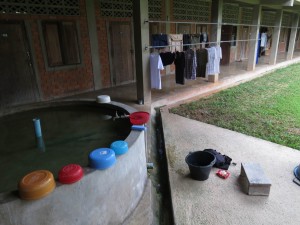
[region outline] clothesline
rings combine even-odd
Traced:
[[[146,45],[145,50],[149,49],[158,48],[175,47],[188,46],[200,45],[204,44],[206,45],[215,44],[219,45],[221,43],[230,43],[234,42],[249,41],[257,41],[262,39],[247,39],[245,40],[233,40],[225,41],[211,42],[207,42],[195,43],[189,44],[173,45],[156,46],[147,46]]]
[[[280,28],[295,28],[300,29],[300,27],[286,26],[279,26],[271,25],[255,24],[257,25],[252,24],[248,24],[230,23],[216,23],[200,22],[196,22],[178,21],[169,21],[151,20],[144,20],[144,23],[163,23],[186,24],[191,24],[208,25],[224,25],[241,26],[259,27],[263,27]]]

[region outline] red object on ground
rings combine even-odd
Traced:
[[[148,112],[147,112],[139,111],[141,112],[136,112],[132,113],[129,115],[130,121],[133,125],[142,125],[148,122],[149,118],[150,117]]]
[[[69,184],[74,183],[80,180],[83,176],[84,175],[83,170],[81,166],[76,164],[70,164],[61,168],[60,172],[59,170],[58,178],[59,182],[65,184]]]
[[[222,169],[218,170],[216,174],[220,177],[224,179],[226,179],[230,176],[230,172],[225,170],[220,170]]]

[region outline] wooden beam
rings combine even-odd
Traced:
[[[261,0],[260,3],[260,4],[265,5],[269,5],[284,6],[293,6],[294,4],[294,0],[275,0],[277,1],[271,0]]]
[[[244,4],[255,5],[260,4],[260,0],[224,0],[224,3],[231,3]]]

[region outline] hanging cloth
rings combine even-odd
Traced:
[[[181,34],[169,34],[168,37],[168,39],[170,47],[170,51],[172,52],[181,51],[179,52],[183,51],[183,35]]]
[[[160,49],[158,48],[163,48],[168,46],[168,36],[165,34],[153,34],[151,37],[151,42],[152,46],[160,46],[156,48]]]
[[[216,46],[216,48],[215,46],[216,50],[215,65],[215,73],[218,74],[220,73],[220,62],[222,58],[222,50],[220,46]]]
[[[175,58],[175,53],[169,52],[162,52],[161,54],[160,52],[161,61],[162,59],[163,66],[171,65],[174,62]]]
[[[191,42],[191,38],[190,34],[183,34],[183,45],[187,45],[185,46],[183,46],[183,50],[185,51],[189,49],[190,47]]]
[[[196,51],[197,61],[197,77],[205,77],[206,73],[206,65],[208,61],[208,54],[207,50],[203,48],[204,49],[199,49]]]
[[[176,55],[176,57],[174,62],[175,66],[175,80],[176,84],[180,84],[184,85],[185,83],[184,75],[185,63],[185,56],[184,52],[178,52],[177,50]]]
[[[259,46],[263,47],[266,47],[267,45],[267,33],[262,33],[261,36],[261,45]]]
[[[192,45],[191,46],[195,48],[199,47],[200,43],[200,35],[198,34],[195,34],[191,35],[191,43]]]
[[[197,64],[196,53],[191,49],[187,49],[189,50],[185,51],[185,66],[184,75],[186,79],[196,80],[196,72]]]
[[[160,55],[156,52],[150,54],[150,68],[151,84],[151,88],[158,89],[162,89],[161,82],[161,77],[160,70],[162,70],[164,69]]]
[[[208,56],[208,62],[206,66],[206,76],[210,75],[214,75],[216,70],[215,68],[216,48],[214,47],[209,47],[211,48],[207,48]]]

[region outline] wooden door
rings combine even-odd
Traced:
[[[20,22],[0,22],[0,101],[1,107],[32,102],[39,100],[39,93],[35,75],[32,68],[31,55],[29,49],[28,42],[26,36],[24,24]]]
[[[248,58],[248,47],[249,31],[249,27],[247,26],[242,26],[240,30],[240,34],[239,36],[241,41],[238,43],[239,47],[238,54],[238,59],[242,61]]]
[[[231,46],[232,34],[233,27],[230,25],[223,25],[222,28],[221,37],[221,41],[225,41],[226,42],[221,42],[222,54],[222,58],[221,63],[222,65],[226,65],[230,63],[230,52]]]
[[[132,30],[130,22],[111,22],[109,26],[110,34],[110,50],[111,54],[110,57],[111,71],[112,81],[113,85],[119,85],[129,83],[135,81],[134,68],[134,53],[132,39]]]

